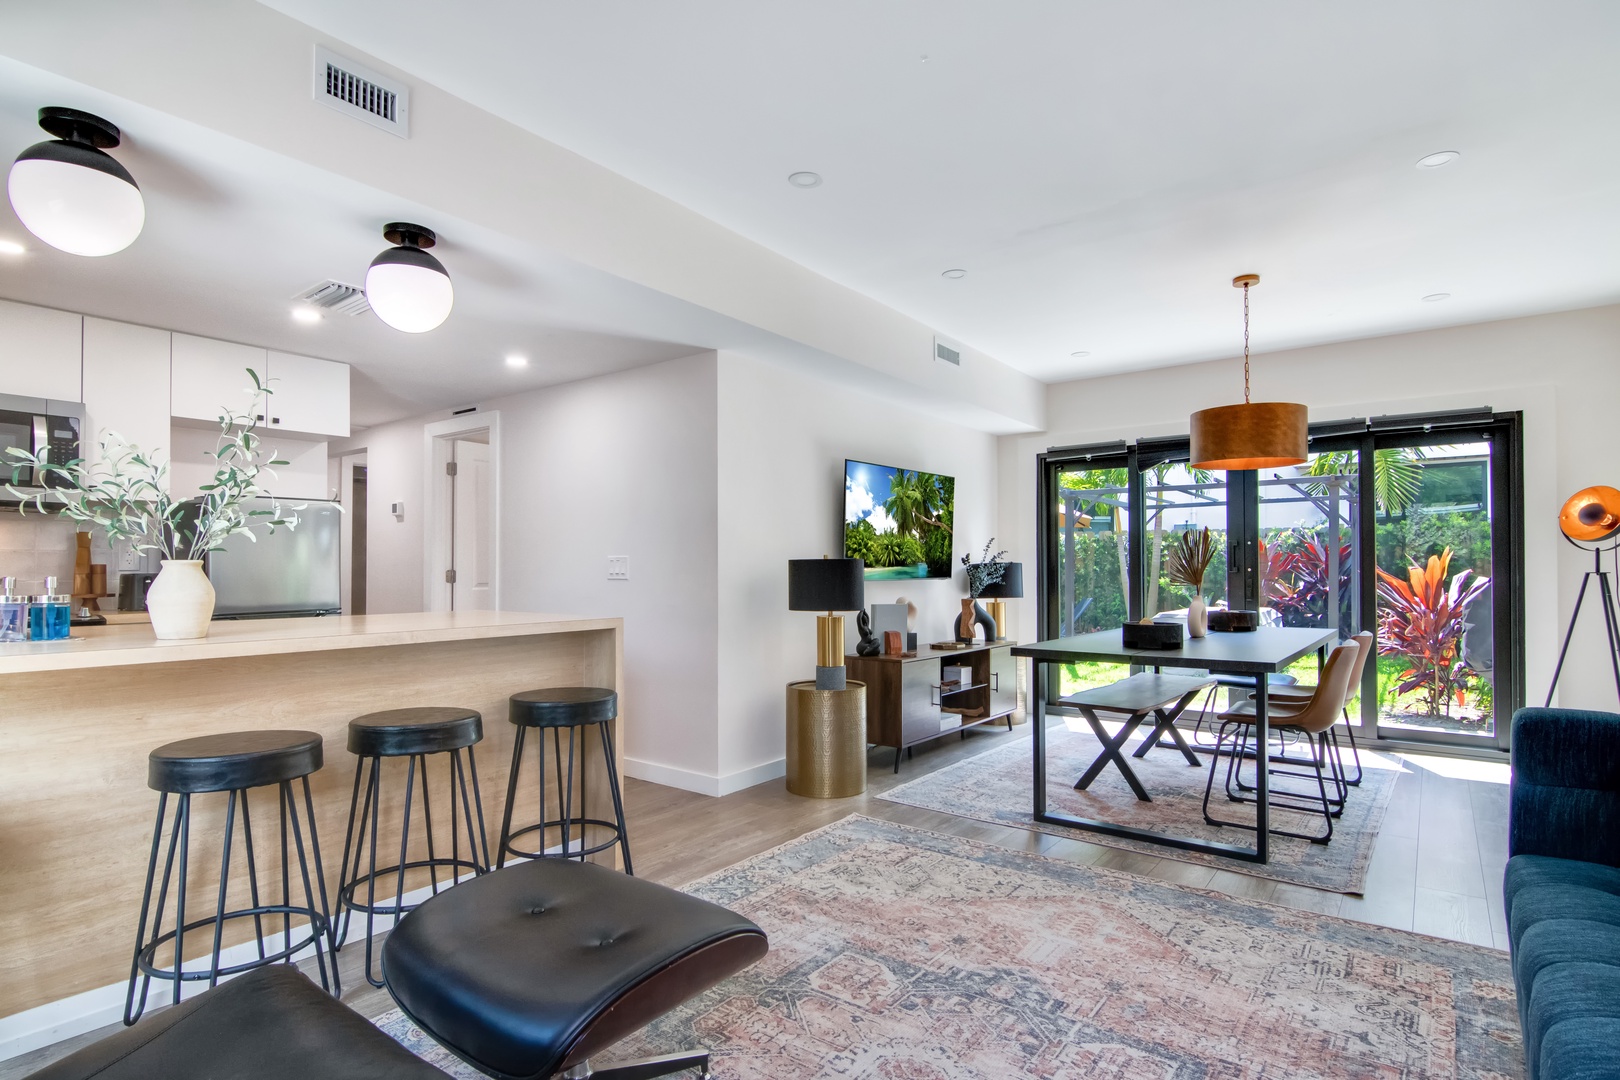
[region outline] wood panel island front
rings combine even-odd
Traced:
[[[347,723],[365,712],[419,705],[460,706],[483,713],[484,739],[476,748],[489,844],[493,851],[506,792],[514,730],[508,720],[507,697],[520,690],[567,685],[603,686],[621,692],[614,744],[622,748],[622,620],[503,612],[464,612],[218,622],[201,641],[158,642],[142,624],[76,630],[73,641],[0,645],[0,1044],[32,1041],[28,1031],[47,1021],[77,1028],[111,1004],[111,988],[128,978],[158,797],[146,784],[148,753],[163,743],[207,734],[264,729],[304,729],[323,736],[325,766],[311,778],[328,895],[336,892],[356,762],[346,748]],[[198,913],[214,910],[225,796],[198,796],[193,805],[190,887]],[[589,741],[589,817],[612,817],[605,767],[594,739]],[[379,848],[386,852],[390,832],[397,853],[404,774],[385,784]],[[520,787],[514,827],[537,820],[539,791],[530,761]],[[238,844],[230,887],[233,898],[245,897],[248,883]],[[211,934],[186,937],[188,957],[209,952]],[[265,792],[265,828],[275,837],[274,788]],[[277,844],[265,843],[259,859],[279,876]],[[226,944],[242,940],[251,919],[227,927]]]

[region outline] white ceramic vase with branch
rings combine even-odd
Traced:
[[[209,456],[215,473],[195,499],[177,499],[168,491],[168,464],[110,431],[100,442],[100,459],[92,464],[80,458],[62,465],[49,462],[44,454],[8,447],[6,464],[13,468],[7,490],[21,501],[21,509],[59,516],[101,529],[111,542],[125,542],[138,553],[160,552],[163,568],[146,595],[155,635],[161,639],[205,637],[214,606],[214,591],[202,569],[204,557],[238,535],[255,541],[254,529],[295,528],[299,506],[285,510],[260,481],[275,477],[274,466],[289,464],[263,448],[253,412],[226,409],[220,414],[218,443]],[[42,490],[18,490],[18,478],[29,473],[41,479]],[[253,400],[273,392],[250,368]],[[248,509],[245,504],[252,499],[269,499],[270,509]]]

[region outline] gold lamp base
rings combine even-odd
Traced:
[[[987,602],[987,611],[995,625],[995,637],[997,641],[1006,640],[1007,636],[1006,605],[1005,600],[993,599]]]
[[[866,688],[863,682],[850,680],[844,690],[818,690],[813,682],[790,683],[787,688],[786,783],[789,793],[812,798],[844,798],[862,794],[866,788]]]

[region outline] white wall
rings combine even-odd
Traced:
[[[1614,443],[1614,410],[1620,402],[1620,305],[1259,355],[1252,360],[1255,399],[1306,402],[1313,421],[1478,406],[1524,413],[1527,697],[1539,705],[1550,680],[1559,644],[1582,574],[1591,560],[1562,542],[1555,519],[1563,500],[1583,486],[1620,482]],[[1050,446],[1185,433],[1192,410],[1241,399],[1241,360],[1227,360],[1054,385],[1048,389],[1048,431],[1035,436],[1004,436],[999,442],[1000,514],[1016,557],[1033,564],[1035,551],[1035,457]],[[1559,700],[1564,705],[1614,709],[1617,702],[1596,612],[1587,612],[1571,651],[1570,665],[1560,683]],[[1017,604],[1019,635],[1028,638],[1037,630],[1035,602]]]
[[[838,385],[724,351],[719,357],[719,533],[720,745],[718,794],[782,774],[785,749],[785,685],[814,675],[815,615],[787,610],[787,559],[841,554],[845,458],[951,475],[956,478],[955,556],[978,549],[996,533],[996,437],[929,417]],[[967,587],[959,569],[951,579],[868,583],[866,603],[890,602],[902,595],[918,604],[918,637],[925,642],[948,637]],[[845,618],[850,652],[856,637],[852,613]]]
[[[265,452],[274,451],[274,459],[289,462],[270,470],[275,474],[262,476],[261,486],[279,499],[331,499],[333,495],[329,474],[327,441],[288,438],[261,429]],[[218,427],[201,428],[176,424],[171,427],[169,444],[171,493],[179,499],[200,495],[200,486],[213,480],[218,467],[213,453],[219,446]]]
[[[653,778],[713,777],[717,758],[716,394],[714,353],[704,354],[484,403],[480,412],[500,412],[501,609],[624,617],[625,621],[624,753],[628,772]],[[369,613],[423,610],[423,427],[447,415],[439,413],[373,428],[333,448],[334,456],[365,451],[368,471],[367,599]],[[606,580],[606,557],[629,556],[630,581]],[[404,521],[395,521],[388,505],[405,501]]]

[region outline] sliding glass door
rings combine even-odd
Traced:
[[[1255,473],[1205,473],[1188,468],[1186,440],[1159,440],[1052,451],[1042,457],[1042,623],[1046,637],[1057,637],[1109,628],[1133,617],[1183,618],[1192,593],[1166,574],[1166,555],[1182,533],[1208,527],[1216,544],[1203,595],[1212,606],[1258,609],[1263,624],[1336,628],[1342,640],[1366,629],[1376,634],[1377,652],[1351,705],[1351,718],[1367,736],[1403,742],[1506,748],[1506,718],[1523,698],[1522,671],[1519,417],[1479,412],[1352,421],[1313,429],[1310,458],[1303,466]],[[1075,669],[1054,680],[1062,694],[1115,677],[1114,672]],[[1315,660],[1307,660],[1296,673],[1303,682],[1315,681]]]

